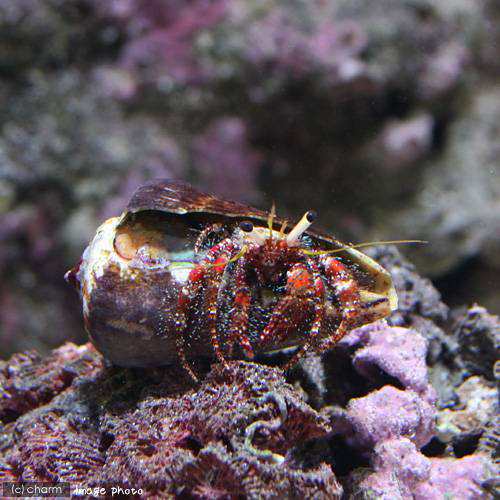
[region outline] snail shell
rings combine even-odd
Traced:
[[[175,316],[179,294],[186,281],[193,266],[200,258],[193,246],[197,236],[209,224],[219,223],[230,232],[244,219],[265,226],[269,217],[267,213],[245,205],[225,200],[196,190],[186,183],[167,180],[156,180],[138,188],[121,216],[109,219],[100,226],[78,264],[66,274],[66,279],[76,287],[81,296],[85,327],[93,343],[112,362],[121,366],[156,366],[178,362],[177,345],[179,333],[175,321]],[[347,247],[339,255],[351,265],[351,270],[362,285],[360,289],[361,297],[366,304],[366,317],[361,321],[368,322],[388,314],[397,307],[397,299],[390,275],[379,265],[361,252]],[[193,314],[190,320],[188,337],[189,356],[213,356],[212,350],[204,322],[204,314]],[[341,248],[345,246],[325,233],[310,229],[306,235],[323,249]],[[274,224],[278,229],[283,221],[276,217]],[[287,339],[286,345],[297,343],[298,339]],[[266,350],[273,350],[284,345],[273,345]],[[259,324],[257,320],[253,322],[256,329]],[[262,311],[265,316],[265,307],[262,303]]]

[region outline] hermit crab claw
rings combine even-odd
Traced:
[[[364,320],[374,321],[386,317],[398,308],[398,300],[397,293],[390,275],[382,266],[365,254],[353,248],[346,248],[345,251],[354,262],[365,272],[372,278],[372,285],[370,290],[365,289],[361,289],[359,293],[362,304],[362,308],[365,312]]]

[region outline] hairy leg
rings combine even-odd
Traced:
[[[314,315],[311,327],[307,333],[303,347],[299,350],[298,356],[293,358],[292,362],[296,362],[302,356],[309,345],[320,335],[325,314],[324,287],[319,273],[307,264],[300,263],[293,266],[288,273],[286,289],[286,294],[281,298],[276,307],[268,324],[261,335],[261,342],[266,343],[276,340],[280,340],[284,338],[288,329],[292,327],[300,328],[300,325],[291,325],[290,318],[293,320],[294,312],[311,306],[311,301],[314,308]]]
[[[322,340],[319,344],[315,346],[315,351],[320,354],[332,348],[350,331],[352,327],[349,321],[345,319],[342,319],[339,325],[332,334]]]
[[[321,261],[328,284],[334,291],[343,314],[342,315],[344,320],[353,321],[358,314],[360,301],[359,292],[359,288],[353,276],[346,266],[337,258],[330,256],[322,256]]]
[[[218,306],[217,301],[218,295],[218,291],[221,281],[221,275],[217,272],[213,270],[209,270],[206,277],[203,301],[203,307],[210,339],[215,355],[220,362],[225,363],[225,358],[222,351],[217,330],[217,320]]]
[[[237,342],[249,359],[253,359],[254,355],[252,347],[249,338],[247,334],[250,308],[251,302],[251,294],[246,277],[248,261],[247,256],[243,256],[236,262],[234,275],[235,285],[235,291],[233,305],[233,311],[228,333],[227,340],[229,354],[231,357],[234,343]]]
[[[219,360],[225,362],[217,333],[217,296],[223,273],[232,253],[236,248],[231,240],[227,239],[221,242],[208,251],[204,259],[192,269],[184,286],[179,293],[176,316],[177,336],[176,342],[178,354],[182,365],[196,382],[197,378],[189,366],[185,350],[185,343],[187,332],[187,323],[190,309],[198,297],[202,298],[203,307],[206,312],[207,325],[209,329],[209,335],[216,355]]]
[[[355,326],[356,320],[358,316],[360,300],[359,295],[359,289],[355,280],[350,272],[339,259],[329,256],[322,256],[321,261],[329,286],[334,290],[341,312],[341,320],[339,326],[325,339],[317,347],[317,352],[320,353],[330,349]]]
[[[176,342],[177,351],[181,364],[193,380],[197,383],[198,379],[192,370],[187,359],[185,348],[185,344],[187,332],[187,324],[189,312],[192,304],[201,292],[204,285],[205,277],[205,269],[200,264],[190,271],[185,287],[180,290],[178,300],[175,316],[175,322],[177,331]]]
[[[314,318],[311,326],[304,343],[286,364],[283,368],[286,371],[295,365],[305,354],[311,345],[316,345],[321,337],[326,312],[325,293],[325,289],[323,281],[320,274],[319,268],[313,259],[307,259],[306,266],[313,278],[313,291],[312,289],[314,304]]]

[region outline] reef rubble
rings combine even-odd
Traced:
[[[126,369],[109,366],[90,343],[79,346],[68,342],[44,358],[31,351],[0,362],[0,480],[64,481],[90,488],[106,485],[142,488],[145,494],[190,498],[285,498],[298,495],[307,498],[379,498],[390,499],[493,498],[495,494],[495,463],[498,459],[498,435],[496,421],[498,398],[492,349],[498,334],[498,319],[476,306],[469,311],[450,313],[428,281],[423,279],[392,248],[374,250],[395,277],[403,308],[387,321],[382,321],[354,330],[324,356],[310,355],[287,375],[273,365],[279,360],[268,358],[267,364],[232,361],[226,370],[220,365],[199,365],[207,373],[198,387],[177,367]],[[471,351],[478,352],[483,362],[471,363]]]

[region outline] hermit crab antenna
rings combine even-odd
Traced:
[[[288,224],[288,222],[286,219],[282,224],[279,232],[280,236],[280,237],[284,237],[285,231]]]
[[[268,224],[269,234],[270,238],[272,238],[273,232],[274,220],[276,216],[276,207],[274,201],[273,202],[270,213],[269,214],[267,224]]]
[[[354,249],[367,247],[371,246],[382,245],[411,244],[427,244],[429,241],[421,240],[387,240],[385,241],[381,241],[363,242],[365,243],[347,245],[331,250],[319,250],[319,251],[304,249],[301,251],[306,255],[312,256],[327,255],[342,252],[349,249]]]
[[[308,229],[312,224],[316,220],[317,216],[316,212],[312,211],[307,211],[302,218],[295,226],[286,237],[286,241],[289,246],[292,246],[297,244],[300,238]]]

